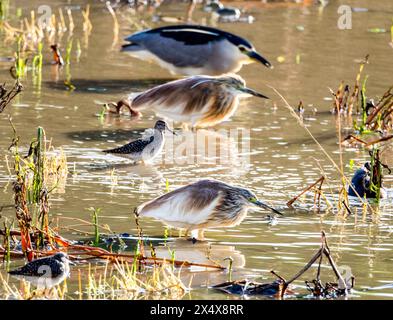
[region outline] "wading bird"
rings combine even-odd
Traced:
[[[189,124],[193,127],[205,127],[212,126],[228,119],[233,115],[239,104],[239,97],[254,96],[267,99],[269,98],[245,86],[245,82],[238,74],[218,77],[202,76],[195,76],[169,82],[155,87],[139,94],[131,94],[127,99],[123,99],[114,105],[118,114],[123,106],[127,107],[130,111],[132,116],[141,116],[140,110],[152,109],[156,112],[158,116],[188,125]]]
[[[248,209],[255,206],[260,207],[281,215],[279,211],[258,200],[256,196],[250,191],[243,188],[230,185],[220,181],[212,180],[201,180],[160,196],[137,207],[135,213],[137,217],[152,217],[161,220],[166,224],[175,228],[184,229],[191,233],[191,238],[197,240],[204,240],[204,230],[209,228],[224,227],[231,227],[240,224],[247,215]]]
[[[357,197],[357,193],[362,199],[365,195],[369,199],[376,199],[377,195],[376,191],[371,187],[372,182],[371,181],[371,166],[369,162],[366,162],[363,166],[356,171],[352,177],[351,184],[348,189],[348,195],[351,196]],[[386,198],[387,194],[386,190],[382,187],[380,189],[380,198]],[[356,194],[355,192],[356,189]]]
[[[166,129],[174,134],[176,134],[169,129],[167,123],[159,119],[155,124],[154,129],[150,129],[145,132],[141,139],[136,140],[129,143],[123,146],[116,148],[108,150],[104,150],[103,152],[112,154],[130,159],[136,162],[148,162],[152,160],[159,155],[163,148],[165,142],[164,133]]]
[[[234,22],[238,21],[241,15],[241,11],[237,8],[233,7],[224,7],[217,10],[213,13],[213,17],[216,19],[220,20],[222,22]]]
[[[67,255],[67,254],[61,252],[51,256],[38,259],[32,261],[20,268],[9,272],[13,276],[18,278],[22,278],[30,282],[38,287],[38,289],[49,289],[59,284],[65,280],[70,274],[70,263],[72,264]]]
[[[259,54],[250,42],[236,35],[217,29],[203,26],[185,25],[176,25],[172,26],[166,26],[154,29],[150,29],[135,33],[125,39],[129,43],[122,46],[122,51],[128,53],[133,57],[148,61],[152,61],[167,69],[173,74],[190,75],[220,75],[239,71],[244,64],[248,64],[254,62],[259,62],[263,64],[267,67],[272,68],[271,63]]]

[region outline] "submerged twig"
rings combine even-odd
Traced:
[[[287,292],[290,285],[293,282],[303,275],[306,271],[310,269],[315,262],[319,259],[316,278],[312,282],[306,281],[307,288],[312,292],[314,296],[321,297],[327,297],[344,295],[344,296],[348,294],[348,289],[351,289],[353,285],[349,287],[338,270],[338,269],[331,255],[324,231],[321,231],[321,248],[315,253],[304,267],[292,277],[288,280],[273,271],[270,272],[278,278],[278,279],[270,283],[256,283],[245,280],[235,281],[230,281],[217,285],[213,286],[213,288],[226,292],[226,293],[254,295],[276,295],[282,299]],[[322,260],[324,256],[326,256],[335,275],[338,280],[338,284],[328,282],[324,286],[322,283],[320,277]],[[314,283],[314,289],[309,285]]]
[[[7,90],[5,86],[5,83],[1,85],[0,86],[0,113],[2,113],[6,106],[23,90],[23,86],[21,85],[19,81],[16,81],[13,88],[11,90]]]
[[[318,196],[318,202],[319,204],[321,190],[323,182],[324,182],[325,178],[326,177],[322,176],[315,182],[307,187],[299,194],[286,203],[289,208],[295,201],[296,201],[304,194],[309,191],[317,185],[319,184],[318,191],[319,189]]]

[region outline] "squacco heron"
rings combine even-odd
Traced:
[[[135,210],[136,217],[152,217],[162,221],[169,226],[181,229],[185,229],[191,233],[191,239],[204,240],[204,231],[209,228],[226,227],[232,227],[240,224],[246,216],[248,211],[251,207],[259,207],[281,215],[280,212],[261,201],[250,191],[244,188],[230,185],[221,181],[213,180],[203,180],[190,184],[158,197],[139,206]]]

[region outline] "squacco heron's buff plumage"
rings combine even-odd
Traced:
[[[168,225],[176,228],[185,229],[191,232],[192,239],[203,240],[204,229],[220,227],[231,227],[240,224],[246,216],[249,208],[255,206],[270,210],[276,213],[281,214],[281,213],[260,201],[256,197],[251,191],[240,187],[230,185],[220,181],[212,180],[202,180],[180,188],[149,201],[137,207],[135,212],[137,216],[148,217],[153,217],[162,221]]]
[[[155,111],[158,116],[195,127],[203,127],[212,126],[229,119],[235,112],[239,104],[239,98],[243,96],[255,96],[267,99],[267,97],[245,86],[245,82],[239,75],[227,75],[222,77],[200,76],[195,76],[173,81],[157,86],[138,94],[132,94],[126,99],[122,100],[115,105],[118,113],[124,105],[128,108],[132,115],[141,115],[141,111],[150,109]]]

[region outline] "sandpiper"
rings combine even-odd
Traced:
[[[37,286],[38,289],[49,289],[59,284],[65,280],[70,274],[70,263],[71,263],[67,254],[61,252],[55,254],[55,255],[37,259],[30,262],[18,269],[10,271],[8,272],[13,276],[18,278],[22,278],[31,283]]]
[[[164,131],[167,130],[175,134],[172,130],[169,129],[167,123],[162,120],[158,120],[155,124],[154,129],[146,130],[144,134],[141,139],[136,140],[129,143],[120,147],[108,150],[103,150],[103,152],[112,154],[130,159],[134,162],[149,162],[159,155],[163,148],[165,141],[164,135]]]
[[[153,217],[162,221],[169,226],[181,229],[185,229],[191,233],[191,238],[195,240],[204,240],[204,229],[220,227],[231,227],[240,224],[246,216],[249,209],[254,206],[260,207],[281,215],[279,211],[258,200],[256,196],[250,191],[244,188],[233,186],[223,182],[215,180],[201,180],[199,181],[182,187],[158,197],[141,205],[136,208],[135,213],[137,217]]]
[[[142,93],[129,95],[127,99],[123,99],[114,105],[118,114],[123,106],[127,107],[133,116],[141,116],[141,110],[154,110],[158,116],[195,127],[206,127],[215,125],[230,118],[235,112],[239,104],[239,98],[253,96],[268,99],[266,96],[251,89],[246,87],[245,82],[240,76],[234,74],[219,77],[201,76],[195,76],[169,82],[152,88]]]

